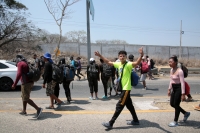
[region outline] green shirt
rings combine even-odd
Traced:
[[[131,73],[133,66],[132,67],[132,62],[127,62],[126,66],[124,67],[123,74],[121,81],[123,90],[131,90],[132,89],[131,84]],[[124,64],[121,64],[121,62],[113,62],[114,67],[118,69],[119,76],[121,77],[121,75],[123,67]]]

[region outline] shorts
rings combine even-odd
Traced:
[[[28,101],[30,97],[30,94],[32,89],[33,83],[31,82],[32,83],[28,83],[21,85],[21,96],[23,101]]]
[[[145,73],[143,74],[141,74],[140,80],[141,82],[146,80],[147,74]]]
[[[53,79],[51,82],[47,83],[46,93],[48,97],[49,96],[53,94],[54,94],[54,90],[56,85],[56,83]]]

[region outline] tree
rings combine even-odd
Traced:
[[[126,41],[122,40],[96,40],[96,43],[99,44],[128,44]]]
[[[54,0],[56,1],[50,0],[44,0],[44,1],[49,12],[53,17],[55,21],[59,28],[60,34],[58,44],[57,46],[57,50],[55,55],[57,55],[58,51],[59,51],[62,35],[62,25],[63,19],[67,19],[66,18],[70,16],[68,15],[72,12],[71,11],[67,11],[67,8],[72,5],[81,0]]]
[[[25,17],[25,13],[19,11],[28,9],[24,5],[20,3],[15,1],[16,0],[5,0],[0,2],[0,38],[0,47],[1,47],[6,44],[8,44],[14,41],[18,41],[22,39],[25,34],[24,33],[24,28],[27,28],[28,26],[28,24]]]
[[[85,31],[83,30],[79,30],[81,31],[70,31],[65,34],[66,39],[67,38],[66,42],[70,42],[81,43],[87,43],[87,36]]]
[[[4,13],[6,11],[10,9],[20,10],[24,9],[22,10],[27,10],[27,7],[21,3],[18,2],[14,0],[1,0],[0,3],[0,12],[1,14],[0,15],[3,16],[2,13]]]
[[[39,34],[39,35],[41,39],[39,40],[43,43],[50,44],[56,44],[59,40],[60,35],[58,34],[51,34],[47,31],[45,30],[41,30]],[[64,37],[62,37],[60,42],[63,43],[65,42],[66,38]]]

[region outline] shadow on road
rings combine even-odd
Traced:
[[[54,110],[57,111],[75,111],[86,110],[77,106],[62,106],[59,108]]]
[[[35,85],[32,87],[32,91],[37,91],[42,89],[42,86]]]
[[[144,95],[151,94],[153,93],[148,93],[142,94],[138,93],[136,94],[130,94],[130,96],[140,97],[144,97]]]
[[[187,122],[179,122],[179,126],[183,126],[192,127],[195,129],[200,129],[200,121],[187,120]]]
[[[140,119],[140,125],[129,125],[121,127],[113,127],[113,129],[123,129],[138,128],[147,128],[151,127],[160,129],[161,131],[160,132],[172,133],[169,131],[168,131],[162,127],[157,123],[142,119],[141,121]],[[106,129],[106,131],[109,131],[111,129]],[[132,120],[128,120],[126,121],[130,121]]]
[[[63,115],[59,114],[55,114],[52,112],[42,112],[42,113],[38,119],[37,119],[33,117],[32,119],[28,119],[28,120],[37,121],[48,119],[52,119],[59,118]],[[33,116],[36,114],[32,114]]]
[[[80,104],[87,104],[92,103],[87,100],[74,100],[72,101],[71,102],[71,103]]]

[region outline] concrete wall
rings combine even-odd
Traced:
[[[163,46],[143,45],[133,45],[131,44],[127,45],[120,44],[122,45],[116,44],[91,44],[91,56],[94,57],[94,51],[98,51],[103,55],[106,57],[109,57],[114,58],[118,56],[118,52],[121,50],[125,50],[129,56],[129,54],[133,54],[136,58],[138,55],[138,49],[142,46],[143,46],[144,52],[145,54],[150,56],[151,58],[166,59],[173,55],[179,55],[179,47],[177,46]],[[63,52],[69,52],[74,53],[74,52],[83,56],[87,56],[87,44],[70,43],[60,44],[60,51]],[[182,56],[183,58],[192,59],[199,59],[200,57],[200,47],[182,47]],[[49,52],[53,54],[57,44],[43,44],[41,45],[40,45],[43,50],[43,52]]]

